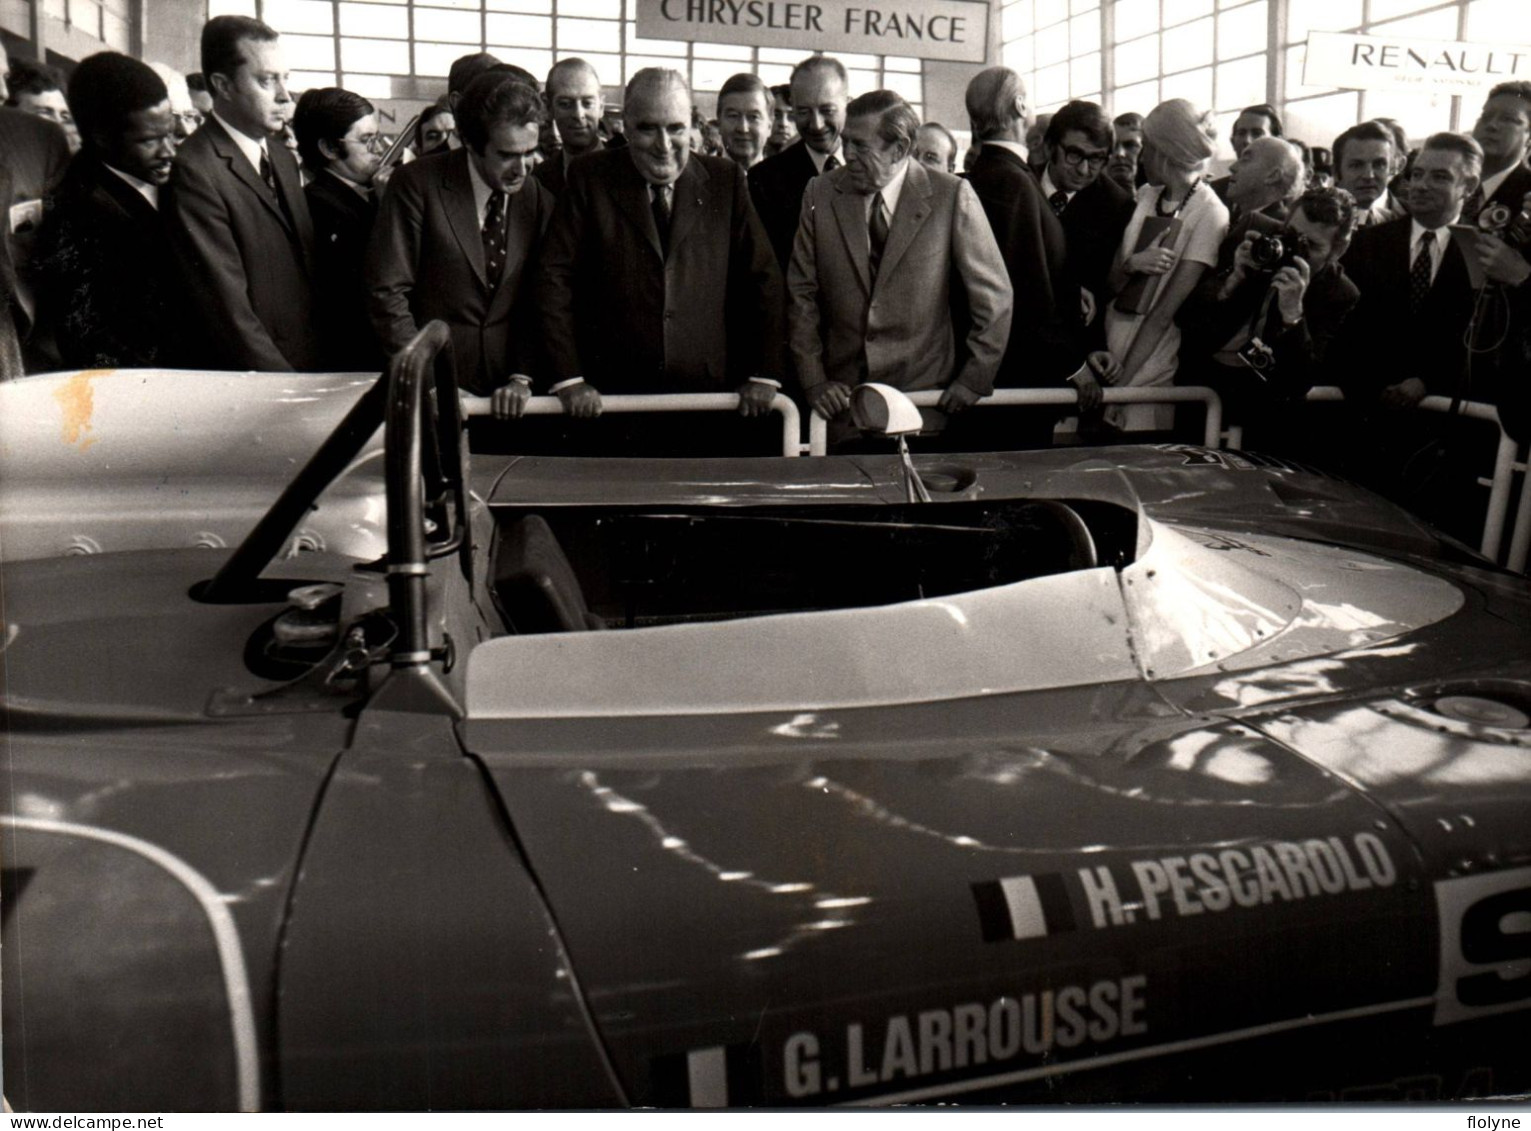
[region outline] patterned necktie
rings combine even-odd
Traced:
[[[1410,300],[1411,312],[1417,313],[1422,306],[1429,292],[1432,281],[1432,249],[1434,245],[1435,233],[1426,230],[1420,238],[1420,249],[1412,265],[1410,273]]]
[[[506,230],[505,211],[507,194],[501,190],[491,193],[486,211],[482,232],[486,276],[491,290],[498,285],[505,265]]]
[[[1470,225],[1477,226],[1479,214],[1485,209],[1486,200],[1481,182],[1469,196],[1464,204],[1461,216],[1461,222]]]
[[[1055,190],[1049,198],[1049,202],[1055,215],[1061,218],[1068,204],[1069,200],[1067,193],[1062,190]]]
[[[840,167],[841,163],[834,155],[830,155],[825,161],[823,168],[823,173],[829,173]]]
[[[869,271],[871,279],[875,283],[889,232],[889,218],[886,203],[880,191],[873,196],[871,211],[868,220],[869,246]]]
[[[279,196],[274,171],[266,151],[261,149],[258,171],[261,179],[271,191]]]
[[[650,190],[653,215],[661,246],[667,255],[672,214],[671,197],[673,190],[671,185],[651,185]]]

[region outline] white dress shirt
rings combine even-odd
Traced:
[[[1451,237],[1448,225],[1434,229],[1429,229],[1434,235],[1431,247],[1431,279],[1432,285],[1444,259],[1446,246]],[[1411,269],[1420,252],[1422,237],[1427,230],[1416,220],[1411,220],[1411,232],[1409,249],[1409,265]]]
[[[158,186],[140,179],[103,162],[105,167],[135,190],[154,208],[158,210]]]
[[[212,114],[234,141],[259,177],[261,156],[268,156],[266,140],[256,141],[231,125],[214,110]]]
[[[897,207],[908,172],[909,158],[900,164],[898,170],[888,184],[879,190],[887,210],[890,226]],[[874,200],[877,193],[872,193],[865,197],[864,206],[865,214],[870,224]]]
[[[1040,187],[1043,198],[1051,205],[1052,195],[1059,191],[1064,191],[1066,202],[1071,202],[1072,197],[1076,193],[1066,190],[1060,190],[1051,180],[1050,167],[1044,171],[1040,181]]]
[[[835,149],[829,154],[822,153],[810,146],[805,142],[803,143],[814,165],[817,174],[823,174],[825,164],[830,157],[835,157],[839,167],[843,167],[845,163],[842,144],[837,137]]]

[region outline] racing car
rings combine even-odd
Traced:
[[[7,560],[3,568],[4,1095],[15,1110],[400,1109],[1456,1099],[1523,1092],[1531,967],[1531,597],[1525,584],[1345,481],[1273,460],[1185,445],[984,454],[654,461],[469,454],[443,326],[433,324],[354,403],[234,548],[175,543]],[[381,548],[292,541],[332,481],[354,469],[382,424]]]

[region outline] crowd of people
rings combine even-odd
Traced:
[[[200,74],[186,77],[109,51],[82,60],[67,82],[32,64],[10,65],[9,109],[0,110],[0,195],[11,219],[0,267],[0,377],[51,369],[160,366],[271,371],[376,370],[432,318],[449,325],[461,387],[491,398],[496,417],[519,418],[533,393],[557,395],[566,409],[560,451],[681,451],[702,426],[598,431],[603,394],[736,391],[743,417],[761,417],[781,391],[826,419],[841,450],[861,443],[848,419],[852,388],[866,381],[941,394],[926,416],[928,445],[967,450],[1047,447],[1065,409],[967,410],[998,388],[1073,388],[1080,431],[1089,440],[1176,436],[1172,405],[1102,405],[1105,387],[1212,386],[1249,447],[1324,462],[1302,400],[1314,385],[1340,385],[1347,398],[1343,471],[1449,519],[1472,472],[1452,431],[1412,409],[1427,395],[1495,403],[1512,435],[1525,433],[1531,365],[1531,82],[1493,86],[1470,133],[1437,132],[1412,149],[1399,122],[1360,121],[1323,148],[1288,139],[1273,106],[1249,106],[1235,119],[1228,176],[1208,177],[1218,147],[1211,116],[1181,98],[1115,117],[1085,100],[1033,117],[1021,79],[1004,66],[978,72],[965,92],[972,147],[886,89],[853,94],[840,61],[815,54],[775,88],[746,72],[726,81],[708,121],[677,71],[643,68],[627,82],[619,117],[605,106],[598,72],[581,58],[561,58],[543,80],[481,52],[456,61],[444,97],[394,140],[364,97],[332,87],[289,96],[281,36],[257,19],[220,15],[202,30]]]

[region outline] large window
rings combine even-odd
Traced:
[[[210,16],[228,12],[257,15],[283,33],[294,90],[338,84],[370,98],[430,98],[442,92],[452,60],[483,49],[542,78],[557,58],[577,55],[591,62],[607,86],[622,86],[639,68],[659,66],[680,70],[698,93],[716,92],[731,74],[752,70],[770,85],[787,81],[792,66],[811,52],[639,38],[633,0],[236,0],[210,0]],[[920,111],[923,95],[920,60],[892,56],[838,55],[850,72],[852,94],[883,87],[898,91]]]
[[[1290,134],[1325,146],[1339,132],[1363,117],[1397,117],[1415,138],[1440,129],[1469,127],[1478,109],[1448,95],[1390,91],[1359,92],[1307,87],[1302,81],[1306,39],[1310,31],[1373,32],[1450,40],[1526,42],[1531,39],[1531,0],[1004,0],[1001,10],[1002,60],[1025,78],[1034,108],[1050,112],[1072,97],[1100,101],[1114,114],[1133,109],[1143,114],[1163,99],[1182,96],[1218,114],[1224,138],[1240,106],[1271,101],[1284,111]]]

